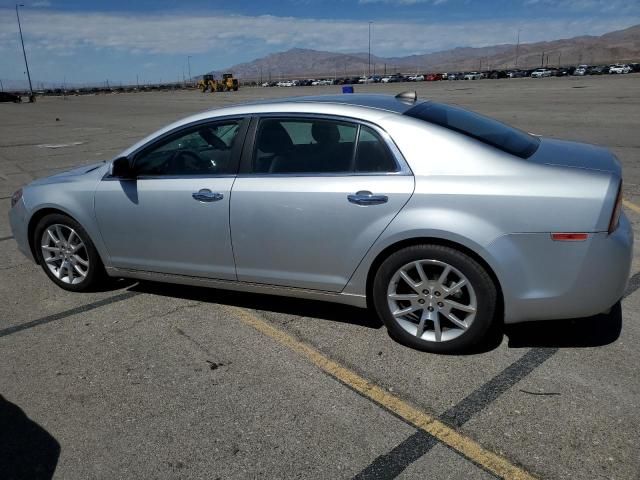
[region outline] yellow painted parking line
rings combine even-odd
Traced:
[[[362,377],[356,373],[332,360],[319,351],[269,323],[250,311],[236,307],[226,307],[236,318],[306,358],[317,367],[379,405],[392,412],[414,426],[430,434],[442,443],[447,445],[481,467],[506,480],[534,480],[533,476],[503,457],[488,450],[475,441],[443,423],[433,416],[419,409]]]
[[[640,214],[640,206],[637,205],[628,200],[624,199],[623,198],[622,204],[623,202],[623,206],[631,210],[636,213]]]

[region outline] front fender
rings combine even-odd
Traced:
[[[44,210],[56,210],[72,218],[82,226],[89,236],[105,266],[109,265],[109,256],[97,226],[94,209],[94,196],[96,183],[93,188],[87,189],[87,185],[82,182],[67,182],[63,185],[55,184],[39,185],[27,188],[24,193],[25,205],[27,211],[25,216],[29,228],[29,232],[33,232],[33,221],[40,217]]]

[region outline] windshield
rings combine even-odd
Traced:
[[[473,112],[456,107],[432,102],[424,102],[408,110],[405,115],[432,123],[469,136],[506,152],[525,159],[531,156],[537,149],[540,142],[539,139],[527,133],[492,119]]]

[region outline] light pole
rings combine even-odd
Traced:
[[[30,103],[34,101],[34,97],[32,85],[27,59],[23,38],[20,21],[19,14],[19,7],[25,6],[22,4],[16,4],[15,9],[16,7],[16,14],[18,23],[21,42],[23,53],[29,85],[30,94],[29,99]]]
[[[370,78],[371,74],[371,27],[373,23],[374,22],[370,21],[368,23],[368,75]]]
[[[191,84],[192,80],[190,66],[190,58],[193,58],[190,56],[187,57],[188,65],[188,73],[189,81]]]
[[[518,65],[519,49],[520,38],[521,28],[519,28],[517,34],[516,57],[515,55],[515,67],[519,66]]]

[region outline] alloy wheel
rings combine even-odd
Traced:
[[[63,283],[72,284],[78,284],[84,281],[89,271],[90,265],[88,253],[85,245],[81,238],[74,229],[66,225],[60,224],[54,224],[47,227],[42,235],[41,242],[41,249],[43,261],[52,274]]]
[[[442,342],[452,340],[465,333],[474,321],[477,309],[476,293],[471,283],[465,275],[453,266],[439,260],[428,259],[411,262],[403,266],[392,276],[387,289],[387,300],[390,311],[397,323],[407,332],[422,340],[434,342]]]

